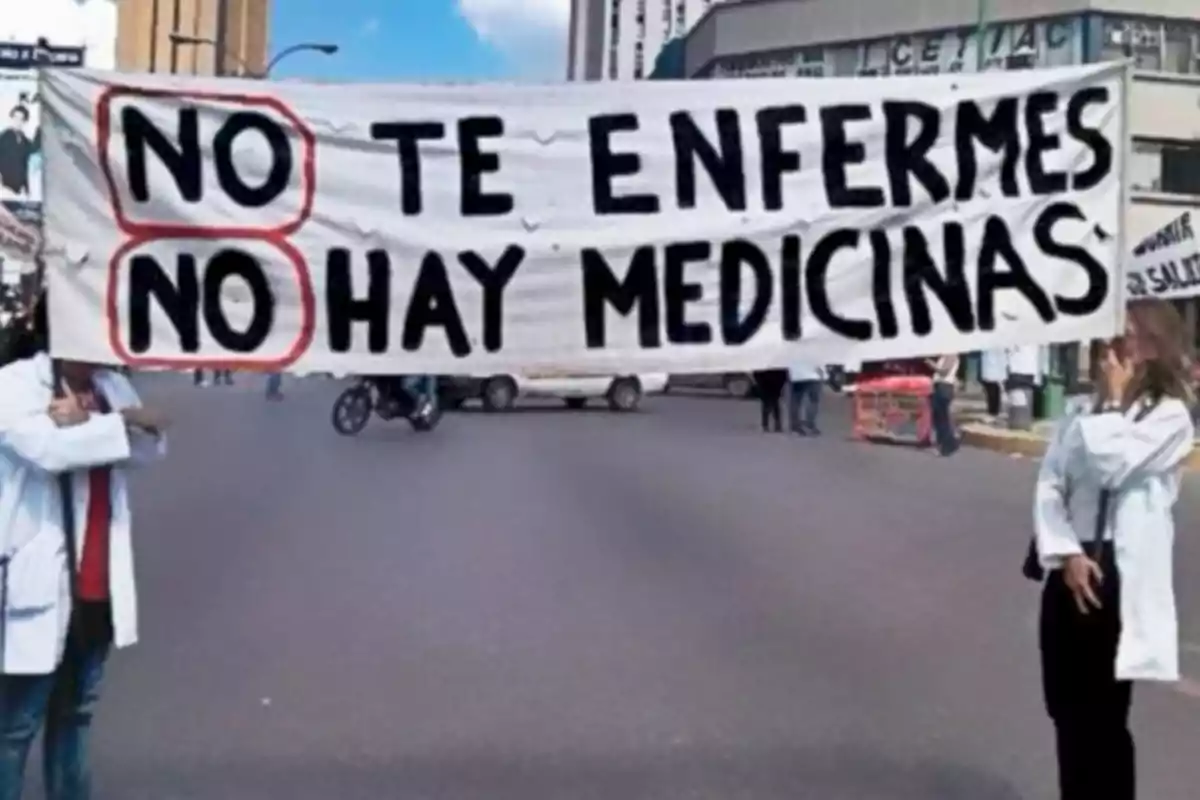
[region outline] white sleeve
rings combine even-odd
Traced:
[[[1043,570],[1051,570],[1059,568],[1066,557],[1083,553],[1083,549],[1071,523],[1067,502],[1068,487],[1065,466],[1066,451],[1063,443],[1073,427],[1077,416],[1064,420],[1056,429],[1040,465],[1036,484],[1033,517],[1036,547]]]
[[[1099,414],[1080,419],[1074,429],[1075,436],[1071,446],[1077,453],[1084,467],[1100,485],[1112,490],[1118,490],[1149,475],[1170,473],[1179,467],[1192,450],[1195,432],[1189,409],[1180,400],[1165,401],[1139,422],[1120,413]]]
[[[124,419],[118,414],[94,414],[84,423],[68,427],[58,427],[46,412],[5,419],[0,418],[0,448],[5,448],[21,459],[46,472],[59,473],[111,465],[130,458],[130,442]]]
[[[167,452],[167,437],[163,434],[152,434],[139,429],[130,429],[128,434],[130,445],[129,465],[136,467],[147,466],[163,459]],[[123,408],[139,408],[142,404],[135,388],[130,380],[122,374],[113,372],[109,379],[114,387],[121,396]]]

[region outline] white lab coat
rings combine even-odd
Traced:
[[[137,612],[126,465],[151,462],[165,455],[165,438],[128,430],[120,414],[94,414],[85,424],[58,429],[47,413],[54,389],[51,360],[44,354],[0,368],[0,558],[6,566],[0,573],[7,581],[0,594],[5,606],[0,611],[4,652],[0,658],[0,672],[7,674],[49,674],[61,662],[72,605],[58,474],[72,471],[78,557],[83,553],[88,492],[87,469],[113,464],[109,577],[115,646],[126,647],[137,641]],[[95,384],[114,411],[140,405],[138,395],[129,380],[118,372],[105,370],[96,373]]]
[[[1192,448],[1195,433],[1189,409],[1181,400],[1165,399],[1142,420],[1136,421],[1137,405],[1129,413],[1072,414],[1059,425],[1042,462],[1035,495],[1034,516],[1035,536],[1041,565],[1048,571],[1060,567],[1065,557],[1083,552],[1082,543],[1093,541],[1101,487],[1110,488],[1111,497],[1104,539],[1114,541],[1116,563],[1122,585],[1120,615],[1122,627],[1115,667],[1118,680],[1177,681],[1179,674],[1178,631],[1173,584],[1173,507],[1177,499],[1183,463]]]
[[[1007,349],[1000,348],[981,352],[980,378],[982,382],[987,383],[1003,384],[1007,378],[1008,372],[1008,353]]]
[[[805,381],[823,381],[825,377],[825,370],[821,365],[808,362],[793,362],[789,367],[789,382],[794,383]]]

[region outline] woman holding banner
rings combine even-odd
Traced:
[[[1130,305],[1126,335],[1102,349],[1102,382],[1091,413],[1072,416],[1059,426],[1041,465],[1034,504],[1036,562],[1025,574],[1038,578],[1038,565],[1046,573],[1041,604],[1040,645],[1045,704],[1056,730],[1061,800],[1132,800],[1135,796],[1134,744],[1128,725],[1133,680],[1175,681],[1178,677],[1178,637],[1173,586],[1173,507],[1177,499],[1182,467],[1193,446],[1194,433],[1182,349],[1182,326],[1177,312],[1166,302],[1150,300]]]

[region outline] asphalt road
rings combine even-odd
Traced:
[[[176,417],[172,460],[135,483],[143,643],[113,658],[98,718],[94,754],[100,800],[368,799],[495,800],[1037,800],[1054,797],[1051,729],[1042,712],[1035,646],[1036,590],[1018,575],[1028,528],[1033,464],[968,450],[951,459],[845,441],[844,408],[831,410],[820,441],[761,434],[752,404],[722,399],[661,397],[636,416],[558,410],[452,414],[433,435],[376,422],[357,440],[338,438],[328,421],[337,383],[316,380],[292,387],[286,403],[270,405],[249,389],[193,389],[182,379],[154,376],[145,394]],[[1185,687],[1140,689],[1135,702],[1143,795],[1154,800],[1190,800],[1200,784],[1200,703]],[[1200,644],[1200,491],[1189,485],[1181,529],[1179,577],[1185,640]],[[1192,650],[1188,669],[1200,677],[1200,654]]]

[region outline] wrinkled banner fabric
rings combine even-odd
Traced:
[[[1113,334],[1122,321],[1124,97],[1128,76],[1123,64],[1049,70],[901,78],[603,83],[532,86],[334,85],[53,70],[42,75],[46,185],[45,243],[54,355],[97,362],[181,367],[205,364],[351,373],[611,373],[743,370],[805,360],[862,360],[1076,340]]]
[[[1197,242],[1193,225],[1192,212],[1188,210],[1162,228],[1146,237],[1135,246],[1126,269],[1127,290],[1130,300],[1153,297],[1165,299],[1181,299],[1200,295],[1200,246]]]

